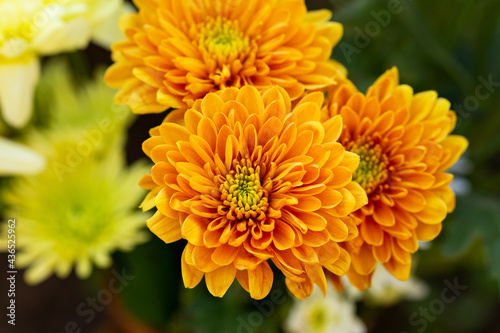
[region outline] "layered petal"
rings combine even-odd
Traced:
[[[322,94],[309,96],[292,110],[290,97],[284,89],[276,87],[260,92],[255,87],[247,86],[240,89],[232,88],[209,94],[183,114],[183,120],[172,117],[151,132],[152,137],[144,143],[144,150],[156,164],[151,169],[152,176],[144,176],[140,186],[150,191],[143,205],[145,209],[157,206],[158,212],[148,222],[149,229],[167,243],[182,237],[188,241],[182,263],[185,286],[191,288],[198,284],[204,275],[209,291],[215,296],[222,297],[235,278],[256,299],[264,298],[272,288],[273,275],[269,260],[286,275],[288,288],[299,298],[309,297],[316,283],[325,294],[327,282],[322,267],[338,274],[345,274],[351,262],[348,252],[340,248],[337,243],[357,236],[357,228],[349,215],[368,201],[366,194],[352,179],[358,161],[355,154],[346,152],[336,140],[338,135],[327,137],[320,121],[319,104],[323,103]],[[316,114],[316,121],[307,118],[307,114]],[[339,117],[334,126],[339,129],[342,123]]]
[[[431,91],[414,94],[412,88],[406,85],[400,85],[397,68],[393,68],[385,73],[370,87],[365,95],[359,93],[353,84],[346,79],[328,91],[328,98],[321,118],[326,127],[341,114],[344,124],[340,138],[346,150],[359,154],[360,163],[353,175],[353,180],[359,183],[368,194],[368,203],[350,215],[359,225],[359,236],[340,245],[351,254],[352,264],[348,272],[349,281],[359,289],[364,289],[370,285],[376,261],[383,263],[386,269],[398,279],[404,280],[409,277],[411,266],[411,254],[418,250],[418,240],[431,240],[439,234],[444,219],[454,206],[454,195],[449,186],[452,176],[446,172],[466,149],[468,140],[460,136],[449,135],[454,125],[454,112],[449,110],[450,103]]]
[[[159,104],[148,112],[157,112],[161,104],[165,110],[171,107],[191,107],[197,99],[201,99],[208,93],[230,87],[254,86],[260,90],[277,85],[286,90],[292,100],[297,100],[307,90],[321,89],[335,84],[336,77],[345,77],[345,67],[330,60],[331,51],[341,38],[343,32],[340,23],[329,22],[330,15],[319,15],[307,12],[304,1],[279,1],[275,0],[253,1],[204,1],[197,3],[153,0],[146,2],[136,1],[140,13],[124,15],[120,22],[127,39],[112,45],[114,63],[105,77],[109,85],[121,89],[117,102],[129,105],[135,113],[147,112],[130,99],[134,96],[143,96],[143,100],[154,101]],[[142,74],[149,71],[148,77]]]

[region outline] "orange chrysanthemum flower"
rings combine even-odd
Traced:
[[[335,117],[324,123],[320,122],[323,94],[318,92],[305,97],[291,112],[291,100],[282,88],[274,87],[260,94],[256,88],[247,86],[240,89],[232,88],[209,94],[187,111],[174,111],[163,124],[151,131],[152,137],[144,143],[144,150],[154,163],[151,174],[141,179],[141,186],[151,191],[143,203],[143,209],[159,208],[157,212],[148,222],[150,230],[167,243],[184,238],[187,242],[182,258],[182,273],[185,286],[191,288],[197,285],[204,275],[208,289],[213,295],[222,297],[235,278],[256,299],[261,299],[269,293],[273,280],[269,259],[284,273],[288,287],[296,297],[305,298],[311,294],[315,283],[326,293],[326,282],[322,266],[336,274],[345,274],[350,263],[349,254],[336,243],[357,237],[358,232],[355,224],[348,215],[367,202],[366,194],[359,184],[352,181],[352,174],[360,161],[358,156],[345,150],[337,140],[343,127],[341,117]]]
[[[347,275],[352,284],[363,290],[369,285],[377,261],[382,263],[389,272],[401,281],[409,278],[412,255],[418,248],[418,240],[428,241],[433,239],[440,233],[445,216],[454,209],[455,197],[449,186],[453,175],[444,172],[452,166],[467,147],[467,140],[461,136],[449,135],[455,125],[456,117],[447,100],[437,97],[436,92],[430,91],[414,94],[411,86],[399,85],[398,70],[393,68],[380,77],[365,95],[357,91],[353,84],[347,80],[330,91],[328,104],[323,113],[323,120],[342,115],[344,127],[340,140],[346,149],[359,155],[361,160],[353,179],[360,183],[368,194],[369,204],[352,214],[359,226],[359,237],[342,245],[351,255],[352,263]]]
[[[159,113],[170,107],[178,108],[191,107],[195,100],[202,98],[208,93],[230,87],[254,86],[261,90],[276,85],[283,87],[294,101],[302,95],[305,89],[318,89],[334,84],[336,75],[345,76],[345,69],[339,64],[329,59],[333,48],[342,36],[342,24],[328,21],[332,15],[327,9],[308,13],[303,0],[134,0],[140,13],[128,14],[122,18],[121,24],[128,40],[112,45],[113,57],[116,63],[107,71],[106,81],[110,86],[121,89],[115,100],[118,104],[128,104],[135,113]]]

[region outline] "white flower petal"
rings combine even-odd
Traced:
[[[367,330],[365,325],[356,315],[356,307],[354,302],[347,299],[334,291],[330,292],[324,297],[318,289],[315,289],[310,297],[305,300],[295,300],[284,323],[284,330],[288,333],[301,333],[305,332],[312,333],[338,332],[347,333],[365,333]],[[329,288],[334,289],[330,283]]]
[[[19,57],[28,52],[30,46],[27,41],[23,39],[16,36],[11,37],[13,38],[7,38],[0,49],[0,55],[6,58],[10,59],[14,59]]]
[[[36,85],[39,79],[40,71],[40,64],[38,58],[33,58],[23,63],[0,64],[0,104],[4,120],[10,125],[17,128],[21,128],[27,123],[31,116],[33,107],[33,96]]]
[[[126,3],[123,6],[119,7],[115,10],[113,15],[109,15],[109,17],[103,17],[106,19],[96,21],[93,28],[93,35],[92,39],[94,43],[106,49],[110,49],[111,45],[116,42],[125,39],[125,35],[119,26],[119,19],[123,14],[128,13],[135,11],[135,10],[130,4]]]
[[[59,19],[55,19],[43,27],[43,28],[33,40],[32,45],[35,50],[41,54],[48,55],[74,50],[86,47],[90,39],[91,33],[91,28],[89,23],[86,19],[79,17],[66,22],[62,21]]]
[[[404,299],[409,300],[419,300],[426,297],[428,293],[428,287],[421,281],[412,276],[408,281],[400,281],[391,274],[380,264],[378,264],[372,279],[372,286],[365,293],[366,301],[371,304],[381,306],[390,306]]]
[[[0,139],[0,175],[30,174],[40,173],[46,167],[46,162],[44,158],[35,152],[20,144],[1,138]]]
[[[9,2],[2,2],[0,5],[0,13],[2,13],[2,18],[0,22],[0,28],[7,30],[15,28],[21,24],[21,18],[18,14],[18,9],[16,4]]]
[[[123,1],[121,0],[109,0],[105,1],[90,1],[89,6],[89,13],[91,23],[96,23],[108,20],[118,13],[120,12]],[[133,6],[129,5],[129,8],[133,9]]]

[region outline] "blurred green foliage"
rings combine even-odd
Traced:
[[[146,244],[140,246],[130,253],[116,253],[115,258],[115,265],[124,269],[130,275],[135,276],[134,282],[125,288],[122,295],[124,303],[128,310],[133,313],[136,317],[154,327],[161,328],[165,327],[171,319],[179,305],[178,300],[182,282],[181,280],[180,263],[179,259],[182,253],[182,248],[185,244],[166,244],[158,238],[154,236],[152,240]]]
[[[500,139],[500,41],[500,2],[493,0],[470,1],[466,0],[398,0],[329,0],[327,6],[334,12],[333,19],[344,24],[344,36],[332,56],[347,67],[350,79],[363,91],[382,73],[393,66],[399,67],[401,82],[412,86],[415,91],[436,90],[440,96],[448,99],[457,113],[457,126],[454,133],[466,136],[471,144],[467,156],[472,166],[471,170],[462,170],[470,184],[471,192],[457,198],[457,208],[443,224],[443,232],[432,244],[431,248],[420,252],[416,257],[418,264],[417,274],[429,283],[432,291],[428,298],[420,302],[407,302],[386,310],[362,308],[360,313],[372,332],[498,332],[499,322],[495,317],[500,312],[499,294],[500,282]],[[412,325],[410,318],[413,313],[429,306],[434,299],[439,299],[446,279],[450,281],[456,278],[468,287],[466,291],[426,324]],[[310,9],[325,7],[325,1],[308,1]]]

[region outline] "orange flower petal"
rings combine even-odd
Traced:
[[[343,200],[336,206],[329,211],[329,213],[337,217],[341,217],[346,216],[351,212],[353,211],[355,206],[356,206],[356,200],[352,193],[347,190],[344,188],[339,188],[338,191],[342,194],[343,198]]]
[[[362,275],[358,273],[353,269],[355,268],[351,268],[347,273],[347,277],[348,277],[350,283],[358,289],[362,291],[366,290],[367,288],[371,286],[371,278],[373,274],[374,273],[367,275]]]
[[[418,242],[417,238],[416,233],[413,233],[411,237],[406,239],[401,239],[397,238],[396,240],[399,246],[404,250],[410,253],[415,253],[418,249]]]
[[[360,229],[360,234],[367,243],[372,245],[379,246],[383,244],[384,238],[384,233],[377,223],[373,222],[369,217],[366,221],[361,224]]]
[[[336,142],[339,138],[342,132],[343,124],[342,118],[340,115],[333,117],[326,121],[323,125],[325,129],[325,134],[324,141],[325,143],[330,142]]]
[[[349,215],[351,228],[346,242],[341,245],[352,255],[352,266],[348,275],[352,284],[361,289],[369,287],[375,261],[384,263],[389,272],[399,279],[408,279],[411,263],[411,254],[418,250],[418,240],[431,240],[438,235],[442,227],[441,222],[454,207],[455,197],[449,185],[453,176],[442,173],[454,163],[467,147],[467,140],[459,136],[449,136],[456,122],[456,115],[449,109],[450,103],[433,92],[414,93],[412,88],[406,85],[399,85],[398,70],[394,68],[385,73],[370,87],[365,95],[361,94],[351,82],[344,78],[337,78],[338,84],[329,89],[328,96],[321,118],[325,127],[335,117],[342,116],[343,120],[339,140],[352,155],[344,154],[344,160],[338,164],[351,170],[357,189],[352,185],[341,184],[344,190],[350,190],[358,203],[355,212]],[[318,182],[319,177],[310,171],[308,177]],[[327,214],[337,216],[340,212],[329,208]],[[359,236],[353,239],[356,227],[354,223],[359,226]],[[359,186],[363,187],[368,197],[362,196]],[[324,166],[330,166],[328,160]]]
[[[195,267],[199,270],[205,273],[213,271],[219,267],[216,263],[214,263],[211,257],[215,249],[208,249],[202,246],[194,246],[192,253],[192,261]]]
[[[423,241],[429,241],[434,239],[440,232],[442,228],[442,224],[441,223],[435,224],[428,224],[420,223],[416,229],[415,229],[417,236],[418,240]]]
[[[344,275],[348,270],[351,264],[351,257],[347,251],[342,248],[340,248],[340,254],[337,260],[333,263],[324,266],[325,268],[334,274],[340,276]]]
[[[213,262],[217,264],[217,265],[224,266],[232,264],[237,256],[239,251],[239,247],[235,247],[225,244],[221,244],[223,245],[218,246],[212,254],[212,258]]]
[[[392,238],[391,244],[392,254],[392,258],[399,263],[404,265],[408,265],[411,266],[411,256],[410,252],[406,251],[400,247],[395,238]]]
[[[205,279],[207,286],[207,288],[211,294],[217,297],[223,297],[226,292],[229,288],[233,282],[236,276],[236,270],[232,264],[227,266],[221,267],[213,271],[205,273]]]
[[[447,215],[447,205],[436,195],[430,191],[426,191],[422,193],[424,195],[426,202],[426,207],[421,211],[414,215],[421,221],[427,224],[434,224],[441,223]]]
[[[406,197],[402,198],[396,200],[397,203],[402,209],[412,213],[415,213],[420,211],[425,208],[426,202],[424,195],[420,192],[421,191],[411,189],[407,189],[408,193]]]
[[[320,289],[325,297],[326,297],[327,287],[326,277],[322,268],[321,265],[305,265],[306,272],[312,283],[317,284]]]
[[[257,89],[251,86],[246,86],[241,88],[236,98],[236,101],[244,105],[249,112],[249,113],[253,113],[258,115],[262,115],[264,111],[264,105]]]
[[[278,220],[275,224],[275,227],[273,231],[273,243],[275,247],[279,250],[283,250],[288,249],[292,247],[295,241],[295,234],[292,228],[286,223]]]
[[[181,267],[184,286],[187,288],[193,288],[197,285],[198,285],[204,275],[204,273],[200,271],[193,266],[186,263],[185,258],[184,260],[186,250],[184,250],[183,255],[183,257],[181,261]]]
[[[451,167],[466,150],[468,146],[468,140],[461,136],[451,135],[441,142],[441,143],[445,148],[449,150],[450,154],[448,160],[440,166],[439,171],[444,171]]]
[[[386,226],[388,227],[392,226],[396,223],[395,219],[394,214],[391,209],[387,206],[383,204],[378,204],[377,206],[376,204],[373,214],[373,218],[376,222],[382,226]]]
[[[173,193],[173,191],[166,187],[164,187],[164,188],[160,190],[156,197],[156,199],[154,203],[160,212],[162,214],[168,218],[177,220],[178,218],[178,212],[170,207],[170,199]]]
[[[176,241],[182,238],[181,226],[178,220],[171,219],[163,215],[159,211],[147,221],[147,225],[150,230],[162,240],[167,243],[171,243]]]
[[[309,279],[303,282],[296,282],[288,278],[287,277],[285,281],[288,288],[293,295],[299,299],[305,299],[311,295],[314,288],[314,286],[311,280]]]
[[[385,235],[384,240],[380,246],[373,246],[372,249],[373,255],[376,260],[381,263],[386,263],[391,257],[392,253],[390,237],[391,236]]]
[[[213,118],[214,114],[217,112],[223,111],[222,110],[224,106],[224,101],[217,94],[213,93],[209,93],[203,99],[201,103],[201,110],[205,116],[209,118]]]
[[[395,260],[391,260],[386,263],[384,263],[384,266],[393,276],[402,281],[405,281],[409,279],[410,275],[411,267],[411,263],[410,265],[406,264],[401,264],[399,263]]]
[[[348,237],[349,233],[348,227],[346,225],[340,218],[332,216],[323,212],[319,212],[327,221],[326,229],[330,236],[333,241],[340,242],[344,241]]]
[[[252,270],[248,270],[248,287],[251,297],[258,300],[264,298],[269,292],[272,286],[273,282],[273,274],[271,268],[267,262],[263,262]]]
[[[375,258],[373,256],[370,245],[364,244],[361,248],[358,254],[351,253],[352,263],[351,261],[352,266],[359,274],[363,275],[367,275],[373,272],[375,268],[376,262]]]

